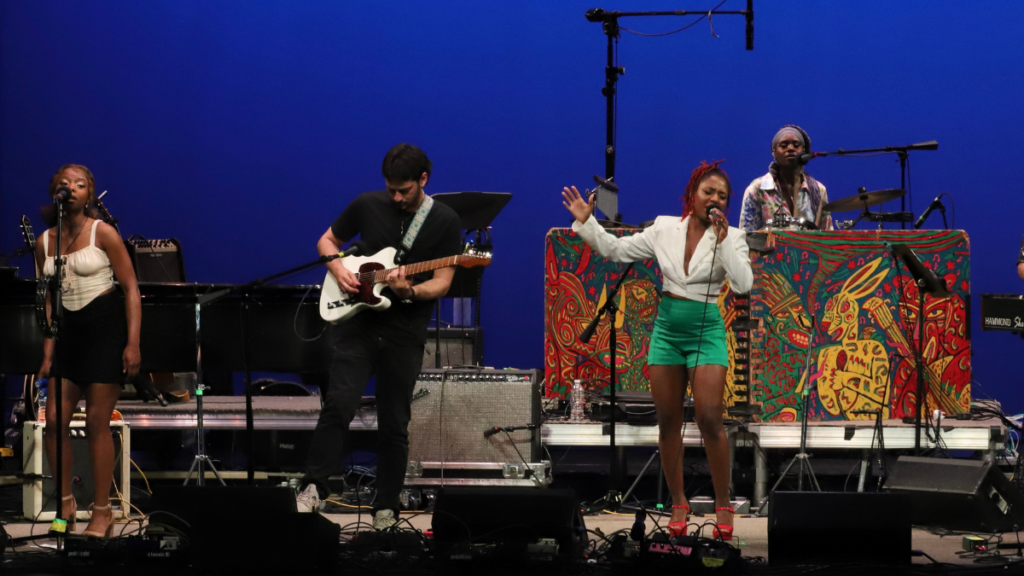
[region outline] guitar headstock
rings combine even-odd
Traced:
[[[30,249],[34,249],[36,240],[35,236],[33,232],[31,223],[27,215],[22,215],[20,222],[20,227],[26,246]]]
[[[464,267],[488,266],[491,262],[492,256],[491,252],[479,250],[471,246],[465,253],[457,257],[457,264]]]

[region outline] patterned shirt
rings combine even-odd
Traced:
[[[1019,256],[1017,262],[1019,264],[1020,264],[1024,263],[1024,239],[1022,239],[1022,243]]]
[[[745,191],[742,203],[739,227],[748,232],[754,232],[764,228],[769,220],[773,220],[776,213],[815,222],[818,206],[828,202],[825,185],[816,181],[807,174],[803,174],[802,184],[794,203],[796,214],[791,214],[788,205],[776,183],[774,176],[769,173],[752,181]],[[818,230],[833,230],[833,224],[830,213],[822,210]],[[814,182],[820,190],[820,198],[816,198],[809,186],[809,182]]]

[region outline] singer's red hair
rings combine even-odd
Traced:
[[[733,194],[730,180],[726,172],[718,166],[725,160],[723,160],[714,161],[710,164],[702,160],[700,166],[693,170],[689,181],[681,198],[683,202],[683,207],[682,218],[684,218],[692,212],[694,198],[699,187],[702,182],[709,177],[715,175],[719,176],[725,181],[730,199]]]

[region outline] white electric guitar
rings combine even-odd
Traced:
[[[390,307],[391,301],[380,294],[386,286],[388,275],[399,266],[393,262],[398,250],[388,247],[371,256],[362,257],[350,256],[342,258],[342,265],[357,276],[360,282],[359,293],[348,293],[341,289],[332,273],[328,272],[323,284],[319,305],[320,315],[326,321],[333,323],[344,322],[365,309],[381,311]],[[477,251],[471,248],[464,254],[406,265],[406,276],[453,266],[472,267],[489,265],[491,261],[491,254]]]

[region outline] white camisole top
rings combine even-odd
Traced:
[[[77,311],[82,309],[98,296],[113,287],[113,270],[106,252],[96,246],[96,233],[99,220],[95,220],[92,226],[89,245],[63,256],[64,279],[61,280],[62,303],[65,308],[71,311]],[[43,275],[52,276],[55,272],[55,258],[51,255],[48,244],[49,230],[43,236],[44,253],[46,257],[43,269]]]

